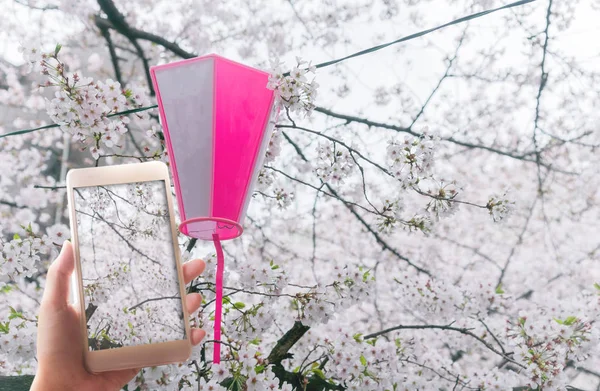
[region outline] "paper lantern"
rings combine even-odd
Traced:
[[[222,293],[223,256],[220,241],[236,238],[242,234],[245,215],[266,151],[276,119],[277,112],[274,108],[275,94],[267,86],[269,74],[212,54],[195,58],[152,67],[150,71],[156,93],[180,214],[183,221],[178,228],[182,233],[191,237],[204,240],[213,240],[217,251],[216,300],[214,339],[220,341]],[[220,362],[220,343],[215,343],[213,362]]]

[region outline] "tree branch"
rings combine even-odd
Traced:
[[[380,244],[384,250],[388,250],[390,252],[400,259],[404,261],[417,270],[418,272],[423,273],[429,276],[432,276],[431,272],[416,265],[408,258],[400,254],[397,250],[392,247],[365,221],[363,217],[358,214],[351,205],[344,204],[349,210],[361,223],[371,234],[375,238],[376,242]],[[326,185],[333,194],[337,196],[337,194],[327,183]]]
[[[364,118],[338,113],[322,107],[316,107],[314,111],[336,118],[345,120],[347,125],[352,122],[359,123],[372,127],[387,129],[402,133],[407,133],[416,137],[422,137],[421,133],[413,131],[410,127],[405,127],[374,121]],[[532,152],[518,154],[479,144],[470,143],[470,142],[458,140],[453,137],[443,137],[442,140],[472,149],[480,149],[484,150],[515,159],[528,162],[536,163],[536,159],[529,159],[525,157],[534,153]],[[541,166],[549,169],[552,167],[546,163],[540,162]]]
[[[134,310],[137,308],[138,308],[144,304],[149,303],[147,302],[157,301],[171,299],[180,299],[180,296],[178,295],[174,296],[164,297],[151,298],[144,300],[141,302],[137,304],[136,304],[128,309],[130,311]]]
[[[177,44],[157,35],[128,26],[128,33],[131,37],[152,42],[161,46],[178,56],[185,59],[190,58],[197,57],[197,54],[184,50]],[[96,24],[108,27],[109,28],[117,30],[117,28],[108,20],[96,15],[94,18]]]
[[[363,339],[371,339],[393,331],[405,329],[436,329],[454,331],[474,338],[485,346],[491,351],[508,361],[524,369],[525,369],[525,366],[517,362],[508,356],[513,354],[511,352],[504,353],[496,349],[489,343],[482,338],[472,332],[471,329],[452,327],[452,323],[448,325],[400,325],[386,329],[370,334],[364,336]]]
[[[14,202],[2,200],[0,200],[0,204],[10,206],[10,207],[23,209],[27,208],[27,206],[21,205],[19,205]]]
[[[124,84],[122,78],[121,70],[120,69],[118,57],[116,53],[115,47],[111,38],[109,29],[106,26],[98,25],[97,26],[100,30],[102,35],[107,43],[112,63],[114,69],[115,75],[116,80],[122,85]]]
[[[149,90],[151,95],[154,96],[155,94],[149,70],[149,64],[142,48],[137,40],[136,36],[132,34],[131,29],[125,19],[124,15],[120,13],[112,0],[98,0],[98,3],[103,12],[107,15],[108,19],[113,25],[115,29],[126,37],[133,45],[138,55],[142,61]],[[107,30],[109,28],[100,22],[99,18],[95,18],[95,23],[99,28]]]
[[[278,364],[283,360],[291,357],[289,351],[293,346],[297,342],[301,339],[306,332],[311,328],[311,327],[303,325],[300,321],[296,321],[291,329],[286,332],[277,342],[277,343],[270,353],[268,357],[269,363],[274,364]]]

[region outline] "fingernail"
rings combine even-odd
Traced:
[[[195,345],[199,344],[206,335],[206,333],[204,330],[200,329],[192,329],[192,344]]]
[[[60,253],[61,252],[62,253],[66,247],[67,242],[69,242],[69,240],[65,240],[62,244]]]

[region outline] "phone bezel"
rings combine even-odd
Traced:
[[[185,285],[177,236],[177,227],[175,220],[168,167],[163,162],[153,162],[75,169],[70,170],[67,175],[66,180],[70,226],[75,259],[75,277],[77,281],[77,298],[80,314],[80,325],[84,348],[83,355],[86,368],[91,372],[95,373],[113,370],[148,367],[186,361],[190,357],[192,347],[190,335],[189,315],[185,305]],[[83,286],[74,200],[73,196],[74,188],[152,181],[163,180],[170,218],[171,232],[181,298],[181,305],[185,330],[185,339],[156,343],[101,350],[89,351],[88,342],[87,323],[85,313],[85,299],[83,291]]]

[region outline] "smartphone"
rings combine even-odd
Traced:
[[[185,361],[191,355],[191,348],[189,319],[184,302],[185,290],[175,223],[168,168],[161,162],[142,163],[70,170],[67,176],[67,187],[70,223],[75,257],[75,304],[80,310],[84,361],[88,370],[94,373],[120,369],[147,367]]]

